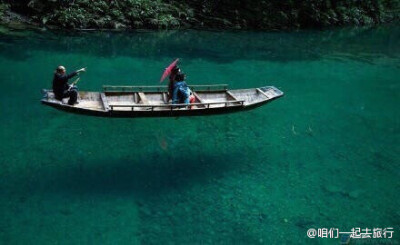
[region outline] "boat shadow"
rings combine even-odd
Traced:
[[[79,195],[102,194],[119,196],[130,195],[141,198],[150,198],[155,195],[164,194],[173,191],[181,191],[186,189],[195,184],[212,182],[226,174],[238,166],[245,156],[241,157],[237,155],[197,155],[193,156],[183,156],[166,159],[165,157],[158,157],[156,156],[138,159],[106,159],[94,162],[82,161],[78,164],[73,164],[53,170],[46,170],[40,174],[40,178],[39,183],[32,183],[29,188],[34,192],[43,192],[47,193]]]

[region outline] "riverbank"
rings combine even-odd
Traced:
[[[55,1],[35,0],[37,1],[19,1],[18,3],[0,4],[0,20],[2,26],[10,26],[58,29],[77,29],[82,30],[93,29],[97,30],[102,29],[124,30],[129,29],[185,29],[190,28],[213,29],[239,29],[274,30],[312,28],[324,28],[336,26],[353,26],[376,25],[399,20],[399,0],[384,1],[376,0],[372,1],[332,2],[327,0],[321,1],[305,1],[293,3],[287,3],[263,1],[256,1],[249,3],[217,1],[212,3],[208,3],[204,1],[193,1],[189,3],[177,1],[154,1],[142,0],[102,1],[90,2],[86,0],[77,0],[70,3],[59,4]]]

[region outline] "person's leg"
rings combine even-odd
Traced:
[[[64,92],[64,96],[63,96],[64,98],[69,97],[69,99],[68,104],[70,105],[74,105],[77,101],[77,97],[78,93],[76,89],[73,88],[69,90]]]
[[[77,103],[78,91],[76,90],[71,90],[71,92],[70,99],[68,103],[72,105]]]
[[[180,103],[189,104],[189,96],[190,90],[186,87],[181,87],[179,91]]]
[[[175,85],[173,89],[172,98],[172,104],[176,104],[179,103],[179,90],[180,86],[179,85]]]
[[[189,102],[189,95],[186,91],[186,93],[184,93],[183,103],[188,104],[189,104],[190,100]]]

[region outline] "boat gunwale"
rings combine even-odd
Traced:
[[[218,107],[213,107],[216,108],[232,107],[237,106],[243,106],[245,101],[243,100],[238,101],[234,100],[236,101],[215,102],[194,103],[186,104],[144,104],[124,105],[109,105],[110,109],[113,111],[115,106],[116,107],[132,107],[130,108],[139,107],[153,107],[151,108],[158,107],[171,107],[170,109],[172,110],[176,108],[182,107],[201,106],[205,106],[202,108],[191,108],[187,110],[205,109],[209,109],[210,105],[217,104],[225,104],[224,106]],[[238,104],[236,105],[227,105],[229,104]]]
[[[103,85],[102,88],[103,88],[103,92],[107,93],[120,92],[167,92],[168,90],[168,86],[162,85],[137,86],[115,85]],[[205,91],[210,92],[227,91],[228,89],[228,84],[214,84],[210,85],[189,85],[188,87],[195,91],[201,92]]]

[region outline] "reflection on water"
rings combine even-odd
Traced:
[[[1,49],[0,54],[11,59],[24,59],[29,58],[30,49],[37,50],[75,53],[105,57],[130,56],[151,59],[158,59],[162,57],[175,57],[178,53],[180,58],[199,57],[216,62],[231,62],[238,59],[256,59],[283,62],[307,60],[317,60],[323,58],[356,59],[360,61],[371,62],[376,58],[388,57],[398,59],[400,28],[396,26],[384,26],[369,28],[350,28],[321,31],[299,31],[294,33],[280,32],[217,32],[188,30],[184,31],[140,32],[121,33],[117,32],[105,32],[83,33],[79,32],[67,33],[35,32],[23,35],[3,35],[0,39]],[[21,49],[10,49],[10,44]]]

